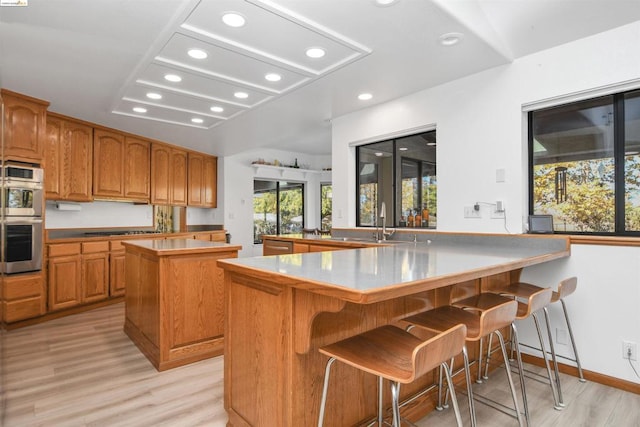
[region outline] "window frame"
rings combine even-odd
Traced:
[[[252,195],[252,206],[255,196],[255,185],[256,181],[268,182],[272,182],[276,184],[275,193],[276,210],[275,214],[276,224],[276,234],[281,235],[280,204],[280,185],[282,182],[300,184],[302,192],[301,196],[302,200],[301,212],[302,218],[301,228],[305,228],[306,224],[305,207],[305,202],[306,184],[307,183],[293,180],[282,180],[259,178],[254,178],[254,189]],[[257,240],[254,233],[253,244],[263,244],[263,239]],[[255,220],[251,222],[255,231]],[[252,213],[255,214],[252,208]]]
[[[635,93],[640,94],[640,89],[637,88],[610,94],[601,94],[588,98],[527,111],[527,144],[528,166],[528,214],[533,216],[535,207],[534,192],[535,177],[534,172],[534,114],[538,112],[565,106],[579,105],[599,98],[612,97],[613,118],[612,122],[614,126],[613,133],[614,187],[614,230],[610,232],[604,231],[562,231],[554,230],[554,234],[571,235],[640,237],[640,230],[625,230],[625,200],[626,196],[625,187],[625,160],[626,140],[625,100],[627,95]]]

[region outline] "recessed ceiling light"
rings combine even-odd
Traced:
[[[384,153],[380,152],[376,152],[375,155],[379,157],[383,156]]]
[[[227,25],[235,28],[244,26],[246,22],[245,18],[240,14],[236,12],[226,12],[222,17],[222,21]]]
[[[134,112],[141,113],[146,113],[147,111],[147,109],[142,107],[134,107],[133,110]]]
[[[306,50],[306,55],[311,58],[320,58],[324,56],[325,54],[325,50],[321,48],[317,47],[313,47]]]
[[[234,95],[235,97],[240,99],[244,99],[248,98],[249,95],[245,92],[235,92]]]
[[[363,93],[358,95],[358,99],[363,101],[372,99],[372,97],[373,97],[371,93]]]
[[[406,151],[409,149],[406,147],[401,147],[400,146],[399,151]]]
[[[209,109],[213,112],[220,113],[224,111],[224,108],[219,106],[213,106]]]
[[[270,73],[265,75],[265,79],[268,81],[272,82],[276,82],[281,80],[281,76],[278,74],[274,73]]]
[[[188,51],[188,55],[195,59],[203,59],[207,58],[208,54],[204,51],[200,49],[191,49]]]
[[[427,142],[426,145],[429,146],[435,146],[436,144],[436,142]]]
[[[178,75],[174,74],[167,74],[163,77],[168,81],[173,82],[179,82],[183,79]]]
[[[389,6],[397,2],[397,0],[374,0],[374,1],[376,5],[384,7]]]
[[[158,100],[162,98],[162,95],[158,93],[152,92],[150,92],[146,94],[147,97],[151,99]]]
[[[199,118],[193,118],[192,117],[191,122],[198,124],[199,124],[203,123],[203,119]]]
[[[442,35],[439,37],[440,43],[444,46],[451,46],[455,45],[459,43],[463,37],[463,34],[456,32],[450,32],[452,33],[447,33]]]

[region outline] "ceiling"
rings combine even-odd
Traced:
[[[331,120],[336,117],[512,61],[518,57],[640,20],[638,0],[401,0],[384,7],[371,0],[29,0],[26,7],[0,7],[0,86],[51,102],[51,111],[220,156],[231,155],[260,147],[314,154],[330,154]],[[229,27],[222,22],[223,13],[233,11],[245,17],[244,27]],[[452,47],[441,44],[441,36],[458,32],[462,39]],[[308,58],[304,52],[311,47],[322,47],[326,54],[321,58]],[[194,47],[208,53],[205,59],[194,59],[186,53]],[[181,82],[166,81],[167,73],[181,76]],[[280,81],[266,81],[265,74],[279,74]],[[370,100],[362,101],[356,97],[364,92],[374,95]],[[158,93],[162,99],[149,99],[148,93]],[[144,113],[133,112],[134,106],[146,109]],[[234,96],[244,91],[245,99]]]

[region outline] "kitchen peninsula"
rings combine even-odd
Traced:
[[[316,425],[326,358],[317,351],[320,347],[448,302],[519,279],[522,268],[571,255],[567,237],[514,236],[444,233],[430,233],[426,241],[411,242],[349,250],[291,254],[218,261],[225,273],[225,405],[229,418],[229,426],[306,426]],[[338,364],[332,375],[325,426],[357,425],[373,418],[376,410],[376,377]],[[433,408],[432,396],[428,395],[419,405],[410,405],[403,409],[404,415],[415,421]],[[414,384],[402,388],[404,398],[434,382],[433,375],[426,375]]]
[[[146,239],[123,242],[126,252],[125,264],[126,272],[125,321],[124,329],[126,333],[157,369],[161,371],[222,354],[223,349],[224,315],[223,304],[224,300],[223,271],[215,264],[219,259],[236,258],[241,246],[223,243],[186,239]]]

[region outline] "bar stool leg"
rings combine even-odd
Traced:
[[[327,394],[328,390],[330,372],[332,364],[334,363],[336,359],[332,357],[327,362],[325,370],[322,398],[321,399],[321,404],[318,422],[318,427],[322,427],[323,425]]]
[[[500,331],[498,330],[492,332],[497,335],[500,342],[501,350],[503,357],[506,372],[514,405],[519,426],[524,426],[519,408],[518,399],[516,394],[510,367],[509,360],[507,353],[504,339]],[[519,356],[519,348],[517,351],[518,358]],[[527,418],[527,425],[528,423],[528,416]],[[524,384],[523,380],[521,384]],[[521,370],[521,375],[523,375]]]
[[[547,377],[551,388],[554,402],[554,408],[559,410],[563,408],[559,404],[557,393],[555,385],[555,381],[553,380],[544,342],[540,328],[540,324],[537,313],[532,313],[532,314],[542,351],[542,354],[546,369],[547,373]]]
[[[526,422],[528,427],[530,424],[530,418],[528,405],[528,401],[526,391],[526,387],[524,379],[524,369],[520,350],[517,329],[514,322],[511,325],[511,339],[513,347],[516,349],[516,360],[518,368],[520,375],[520,380],[521,390],[523,398],[523,403]]]
[[[545,319],[546,325],[548,333],[549,342],[552,359],[554,366],[555,381],[558,400],[557,401],[560,410],[565,407],[563,400],[563,398],[560,380],[557,358],[553,341],[552,331],[551,329],[548,311],[547,307],[543,308]]]
[[[451,372],[449,368],[446,364],[441,364],[444,368],[446,378],[449,390],[456,419],[457,425],[460,427],[464,426],[463,425],[459,408],[457,401],[456,395],[452,377]]]
[[[491,356],[492,340],[493,334],[490,334],[488,343],[486,359],[485,364],[485,372],[483,376],[482,375],[483,380],[488,380],[488,375],[489,367]]]
[[[463,356],[465,373],[467,388],[471,425],[472,427],[476,427],[475,405],[474,404],[472,388],[471,378],[469,366],[469,362],[467,349],[465,344],[463,348]]]
[[[392,405],[393,419],[393,427],[400,427],[401,420],[400,418],[399,403],[400,385],[398,382],[392,381],[391,382]]]
[[[482,364],[483,344],[483,339],[482,337],[479,341],[478,360],[478,371],[476,379],[476,383],[483,383],[482,376]]]
[[[567,324],[569,334],[572,346],[574,353],[577,366],[579,374],[579,382],[586,382],[585,378],[584,378],[582,369],[577,350],[568,314],[566,306],[564,300],[560,299],[563,309],[566,324]]]
[[[378,377],[378,426],[382,426],[383,424],[383,381],[384,381],[383,377]]]

